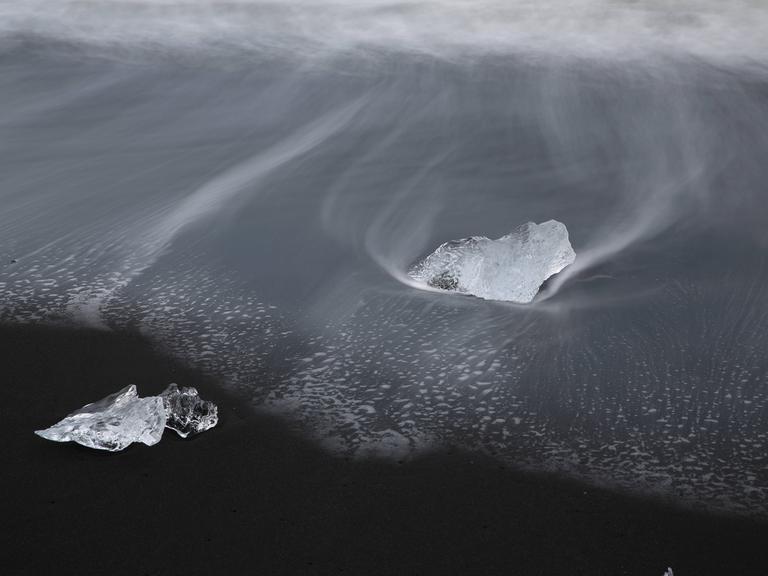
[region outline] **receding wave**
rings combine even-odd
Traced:
[[[768,7],[758,2],[489,2],[212,2],[0,1],[0,321],[63,322],[142,330],[166,350],[215,375],[260,409],[276,411],[330,450],[361,456],[405,457],[427,446],[454,444],[488,452],[513,465],[549,470],[745,513],[768,515],[764,457],[768,439],[768,356],[768,236],[764,210],[768,163]],[[477,235],[498,239],[524,222],[564,222],[577,257],[533,304],[517,305],[420,290],[406,274],[410,267],[445,241]]]

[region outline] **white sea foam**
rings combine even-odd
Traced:
[[[208,52],[218,49],[255,50],[306,56],[326,55],[347,51],[374,53],[385,49],[455,58],[471,54],[519,52],[533,54],[577,55],[613,59],[632,57],[651,52],[681,53],[717,61],[760,61],[768,48],[768,6],[763,2],[744,0],[724,3],[711,0],[654,1],[558,0],[548,2],[485,0],[345,0],[252,1],[234,0],[126,0],[122,1],[30,0],[0,3],[0,33],[7,35],[18,31],[104,45],[140,45],[151,48],[198,48]]]

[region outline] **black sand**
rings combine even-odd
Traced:
[[[212,381],[154,353],[149,343],[136,335],[5,326],[0,331],[3,430],[2,515],[5,532],[0,573],[13,575],[92,574],[130,575],[223,574],[341,574],[368,575],[449,574],[660,575],[670,565],[678,576],[765,574],[768,569],[768,525],[745,519],[728,518],[682,510],[550,477],[524,474],[506,469],[491,460],[468,454],[436,454],[411,463],[355,462],[331,458],[291,432],[281,422],[252,415],[247,407],[226,396]],[[71,444],[48,443],[31,432],[50,425],[72,409],[136,382],[142,394],[156,393],[170,381],[197,386],[203,396],[221,404],[221,426],[188,442],[168,433],[156,447],[134,446],[119,454],[100,453]]]

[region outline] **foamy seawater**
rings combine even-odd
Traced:
[[[553,471],[699,506],[764,516],[768,513],[768,278],[765,204],[768,144],[765,11],[760,4],[558,2],[545,9],[531,3],[409,2],[399,3],[36,2],[0,4],[0,134],[0,320],[14,322],[72,323],[104,329],[138,328],[166,351],[208,371],[259,409],[280,414],[330,451],[363,457],[408,458],[447,444],[483,450],[514,466]],[[474,235],[501,236],[525,221],[564,221],[578,258],[535,304],[520,306],[419,290],[406,279],[409,266],[446,240]]]

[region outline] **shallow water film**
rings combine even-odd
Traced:
[[[547,10],[524,3],[456,2],[263,3],[139,2],[48,3],[35,0],[0,6],[0,320],[139,329],[165,350],[219,377],[223,384],[262,410],[278,413],[329,450],[359,457],[405,458],[437,446],[454,445],[487,452],[514,466],[551,471],[698,506],[763,516],[768,515],[768,185],[768,10],[756,2],[725,6],[707,2],[655,3],[553,2]],[[498,238],[527,221],[565,223],[578,259],[550,281],[533,304],[515,305],[420,289],[406,273],[412,265],[447,240],[477,235]]]

